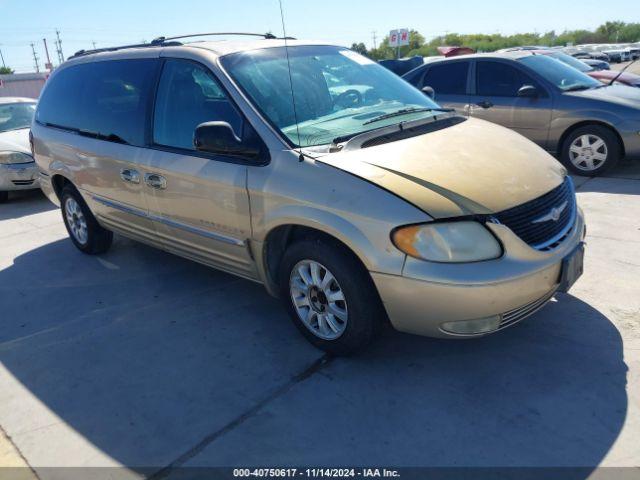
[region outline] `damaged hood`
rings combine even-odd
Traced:
[[[565,168],[544,150],[519,134],[497,125],[477,119],[469,119],[456,125],[429,133],[372,147],[334,153],[321,157],[319,161],[348,172],[380,186],[405,199],[436,219],[474,214],[489,214],[499,212],[529,201],[546,193],[561,184],[566,174]]]

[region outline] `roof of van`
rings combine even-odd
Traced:
[[[207,50],[219,56],[246,51],[287,46],[292,47],[306,45],[331,45],[330,43],[317,41],[305,41],[293,39],[261,39],[239,40],[228,40],[177,42],[171,41],[168,38],[166,43],[117,46],[110,48],[104,48],[93,51],[79,51],[68,60],[74,60],[78,58],[90,58],[95,55],[104,54],[109,54],[109,56],[118,56],[117,54],[124,56],[133,52],[150,51],[154,51],[178,48],[194,48]]]

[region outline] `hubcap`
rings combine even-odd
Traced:
[[[69,228],[74,238],[82,245],[86,244],[88,237],[87,223],[79,205],[73,198],[67,198],[65,205],[65,214]]]
[[[584,171],[592,171],[598,168],[607,161],[608,153],[607,146],[603,139],[593,134],[585,134],[576,138],[571,145],[569,153],[572,164],[577,168]]]
[[[293,268],[290,278],[290,292],[293,304],[300,319],[306,327],[316,336],[325,340],[335,340],[343,334],[347,326],[348,316],[346,300],[343,291],[332,273],[325,267],[319,263],[311,260],[303,260]]]

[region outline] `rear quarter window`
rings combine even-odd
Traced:
[[[131,145],[144,145],[145,119],[158,61],[152,59],[93,62],[67,67],[54,76],[44,92],[39,102],[36,119],[39,123],[52,125],[57,127],[84,131],[104,137],[115,135]]]

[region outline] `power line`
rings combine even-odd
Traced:
[[[40,73],[39,60],[35,49],[35,45],[33,42],[29,45],[31,46],[34,60],[36,72]]]
[[[56,49],[58,57],[59,62],[61,65],[64,61],[64,55],[62,49],[62,42],[60,38],[60,32],[57,28],[56,31],[56,38],[57,38],[54,42],[56,45]]]

